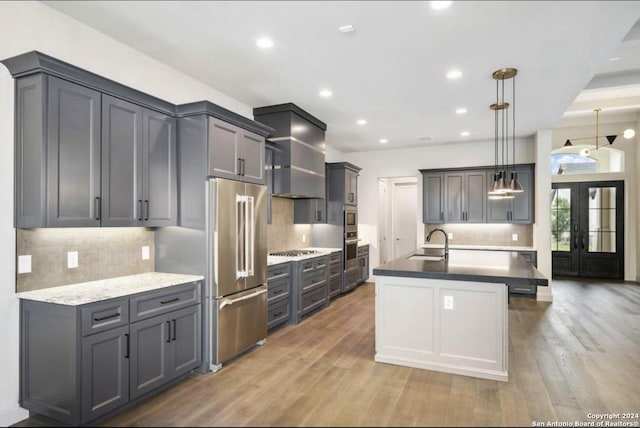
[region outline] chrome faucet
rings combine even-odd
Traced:
[[[440,228],[436,228],[432,230],[431,230],[427,236],[426,238],[426,242],[430,242],[431,237],[433,233],[437,231],[441,232],[444,236],[445,241],[444,254],[444,259],[448,261],[448,254],[449,250],[448,241],[448,236],[446,232],[442,229]]]

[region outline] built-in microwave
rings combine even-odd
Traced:
[[[356,227],[357,225],[357,209],[347,208],[345,210],[345,227],[349,228],[350,227]]]

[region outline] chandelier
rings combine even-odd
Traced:
[[[598,150],[600,148],[599,143],[599,114],[602,110],[601,108],[597,108],[593,110],[596,114],[595,137],[590,137],[574,138],[573,141],[592,139],[595,139],[595,150]],[[625,129],[622,136],[626,139],[632,139],[635,135],[635,131],[632,129]],[[618,136],[619,135],[608,135],[604,136],[609,144],[611,146]],[[579,152],[583,156],[590,156],[590,148],[584,148]],[[569,147],[573,145],[570,139],[567,139],[563,147]]]
[[[511,199],[515,197],[515,193],[520,193],[524,190],[519,181],[515,169],[515,77],[517,74],[517,69],[513,68],[504,68],[493,72],[492,76],[496,83],[496,102],[490,105],[490,109],[494,111],[495,115],[495,136],[494,140],[495,148],[495,166],[493,178],[488,195],[489,200],[502,199]],[[511,115],[512,123],[511,132],[512,154],[513,161],[510,174],[508,174],[509,170],[509,108],[513,109]],[[505,80],[512,79],[511,103],[505,101]]]

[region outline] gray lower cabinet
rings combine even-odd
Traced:
[[[194,282],[145,293],[78,306],[71,306],[20,299],[20,405],[29,411],[49,417],[70,425],[82,425],[106,415],[127,403],[195,369],[201,362],[201,282]]]
[[[358,269],[359,269],[358,282],[359,283],[365,282],[369,277],[369,245],[362,245],[364,246],[359,246],[357,251]]]
[[[356,266],[345,270],[344,275],[344,280],[343,293],[351,290],[355,288],[359,284],[361,275],[361,270],[360,266]]]
[[[288,322],[291,316],[291,288],[292,284],[291,267],[291,262],[287,262],[274,265],[268,266],[267,281],[267,328],[271,329],[275,327]]]
[[[330,254],[329,257],[329,299],[334,298],[342,293],[343,273],[344,273],[343,264],[342,251],[338,251]]]
[[[537,286],[533,284],[517,284],[515,285],[509,285],[509,293],[516,294],[522,294],[535,295],[537,292]],[[531,263],[537,267],[537,251],[518,251],[518,254]]]
[[[308,314],[322,307],[326,307],[329,303],[329,289],[328,285],[329,273],[329,256],[325,255],[304,260],[293,262],[295,271],[294,279],[292,285],[292,323],[297,324]]]

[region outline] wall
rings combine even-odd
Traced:
[[[431,144],[414,148],[347,153],[343,155],[344,160],[362,168],[358,181],[358,193],[359,237],[370,244],[370,268],[375,268],[379,263],[379,245],[377,229],[378,219],[378,178],[386,178],[415,176],[420,178],[420,169],[466,167],[494,165],[494,140],[485,140],[453,144]],[[516,163],[535,163],[533,139],[521,139],[516,141]],[[418,178],[418,216],[416,224],[418,240],[415,245],[422,245],[424,237],[424,226],[422,222],[422,180]],[[542,193],[537,191],[536,200]]]
[[[63,228],[17,229],[16,238],[16,250],[18,256],[27,254],[32,256],[32,272],[17,275],[16,288],[18,292],[52,287],[56,286],[154,271],[154,231],[149,228],[108,228]],[[78,251],[78,267],[69,269],[67,265],[67,251]],[[142,246],[149,246],[149,259],[142,260]]]
[[[529,224],[470,224],[451,223],[447,224],[430,224],[424,225],[423,238],[432,230],[436,228],[441,228],[452,234],[454,238],[449,238],[449,245],[481,245],[511,247],[533,247],[533,226]],[[432,243],[439,244],[444,242],[444,238],[441,233],[432,236]],[[517,240],[512,239],[514,234],[517,235]]]
[[[206,99],[244,116],[252,118],[252,108],[131,48],[64,15],[39,2],[0,2],[0,58],[4,59],[32,50],[37,50],[136,89],[177,104]],[[0,425],[7,426],[27,417],[27,412],[18,407],[18,300],[15,296],[15,230],[13,226],[13,160],[13,81],[7,70],[0,66],[0,160],[0,243],[0,302],[0,332],[3,338],[3,351],[0,356]]]
[[[267,230],[267,248],[268,252],[282,251],[310,247],[312,240],[312,226],[307,224],[293,224],[293,199],[274,197],[272,199],[272,224],[268,225]]]

